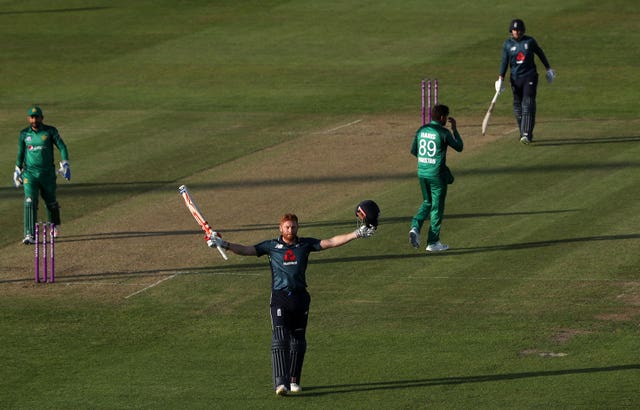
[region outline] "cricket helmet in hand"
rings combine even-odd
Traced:
[[[377,228],[380,209],[376,202],[372,200],[364,200],[358,204],[355,210],[356,216],[360,222],[368,227]]]

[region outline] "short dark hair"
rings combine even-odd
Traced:
[[[448,116],[449,114],[449,107],[445,105],[441,104],[437,104],[432,107],[431,113],[432,117],[432,118],[436,119],[441,117],[444,116]]]

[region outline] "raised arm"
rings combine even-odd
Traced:
[[[250,246],[222,241],[227,243],[227,249],[234,253],[238,255],[249,256],[253,256],[257,255],[256,250],[254,246]]]
[[[363,225],[355,231],[349,233],[337,235],[331,238],[321,240],[320,245],[323,250],[338,247],[346,244],[356,239],[361,238],[366,238],[372,236],[375,232],[375,228],[369,227]]]
[[[256,251],[255,246],[250,246],[228,242],[216,234],[215,234],[207,239],[207,245],[212,248],[219,247],[225,250],[229,250],[234,253],[238,255],[247,256],[253,256],[258,255]]]
[[[338,247],[346,244],[351,241],[359,238],[355,232],[345,234],[337,235],[331,238],[321,240],[320,245],[323,250]]]

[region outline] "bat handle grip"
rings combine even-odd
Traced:
[[[223,258],[224,260],[228,260],[228,257],[225,251],[225,250],[218,246],[219,247],[216,247]]]
[[[491,102],[492,104],[496,102],[500,94],[500,91],[496,91],[496,92]]]

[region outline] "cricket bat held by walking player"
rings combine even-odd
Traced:
[[[191,213],[194,218],[208,237],[211,237],[218,234],[214,231],[207,222],[199,208],[191,196],[186,186],[187,185],[182,185],[178,188],[180,194],[184,201],[186,206]],[[219,247],[216,247],[224,259],[228,261],[228,257],[223,249]]]
[[[493,98],[490,104],[490,106],[483,120],[482,125],[482,135],[484,136],[486,132],[491,115],[496,103],[498,97],[500,93],[501,92],[497,91]]]

